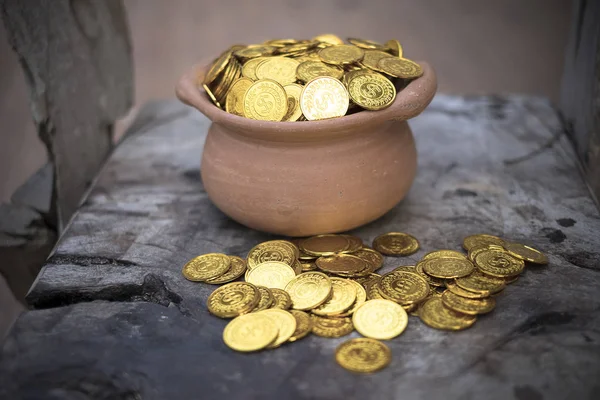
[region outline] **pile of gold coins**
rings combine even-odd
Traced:
[[[407,233],[391,232],[377,237],[370,248],[363,245],[362,239],[349,235],[321,235],[298,240],[276,240],[260,243],[249,251],[246,259],[218,253],[204,254],[189,261],[183,268],[183,274],[188,280],[217,284],[231,282],[244,275],[246,280],[226,284],[213,291],[207,301],[208,310],[217,317],[233,318],[224,329],[223,338],[226,345],[236,351],[248,352],[274,348],[300,339],[311,333],[320,337],[333,338],[345,336],[355,330],[364,337],[346,341],[337,348],[335,358],[342,367],[355,372],[375,372],[391,363],[391,350],[380,340],[390,340],[401,334],[407,327],[409,314],[415,316],[431,328],[454,331],[465,329],[473,325],[478,315],[492,312],[496,304],[494,296],[519,277],[526,264],[548,264],[546,256],[530,247],[485,234],[472,235],[464,239],[463,246],[467,254],[453,250],[440,250],[429,252],[414,266],[400,266],[382,276],[375,272],[383,266],[384,256],[408,256],[420,249],[417,239]]]
[[[397,90],[404,88],[412,79],[420,77],[424,73],[418,64],[403,57],[403,49],[397,40],[390,40],[383,44],[363,39],[349,38],[347,43],[335,35],[325,33],[310,40],[280,39],[270,40],[262,44],[248,45],[234,45],[219,56],[212,64],[202,82],[198,82],[204,89],[214,104],[232,114],[258,120],[273,121],[294,121],[315,120],[339,117],[362,109],[371,110],[382,110],[394,102]]]

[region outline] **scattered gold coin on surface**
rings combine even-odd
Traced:
[[[335,358],[337,363],[344,368],[351,371],[361,373],[372,373],[384,368],[390,364],[392,356],[391,350],[383,343],[377,340],[366,338],[354,338],[343,343],[336,349]]]

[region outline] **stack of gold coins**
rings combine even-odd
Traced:
[[[390,106],[394,102],[397,90],[401,90],[413,79],[420,77],[424,73],[418,64],[404,57],[402,48],[398,40],[390,40],[383,44],[363,39],[349,38],[346,43],[334,34],[324,34],[309,40],[283,39],[270,40],[262,44],[244,45],[234,45],[221,54],[212,64],[202,82],[198,82],[216,106],[230,113],[257,120],[274,121],[294,121],[315,120],[339,117],[362,110],[380,110]]]
[[[355,330],[365,337],[348,340],[337,347],[335,360],[343,367],[354,372],[375,372],[391,363],[391,350],[380,340],[390,340],[402,334],[408,324],[408,315],[418,316],[427,326],[444,330],[461,330],[472,326],[479,315],[488,313],[495,308],[495,296],[508,284],[516,281],[526,264],[545,264],[549,261],[542,253],[530,247],[485,234],[472,235],[464,239],[463,246],[467,254],[454,250],[438,250],[427,253],[416,265],[400,266],[383,275],[376,273],[384,265],[384,255],[398,257],[411,255],[419,250],[419,243],[415,237],[401,232],[391,232],[379,236],[372,242],[372,248],[365,246],[359,237],[341,234],[324,234],[303,239],[275,240],[261,243],[252,248],[245,259],[218,253],[204,254],[189,261],[183,268],[183,274],[188,280],[213,284],[227,283],[212,292],[207,301],[208,310],[219,318],[234,318],[226,325],[223,335],[224,343],[235,351],[248,352],[275,348],[301,339],[311,333],[324,338],[336,338],[348,335]],[[232,282],[243,275],[245,281]]]

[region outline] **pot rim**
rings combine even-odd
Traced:
[[[423,75],[409,83],[403,90],[399,91],[393,104],[383,110],[373,111],[364,110],[353,114],[341,117],[314,121],[288,122],[260,121],[228,113],[213,104],[204,90],[195,83],[203,81],[209,66],[210,62],[199,62],[179,78],[176,88],[176,95],[184,103],[198,110],[210,119],[213,123],[223,125],[231,130],[253,138],[277,141],[306,141],[336,137],[353,132],[362,131],[366,128],[392,121],[404,121],[419,115],[429,104],[437,91],[437,82],[436,75],[432,67],[427,62],[419,62],[423,70]]]

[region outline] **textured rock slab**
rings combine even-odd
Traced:
[[[422,249],[410,258],[387,258],[383,272],[402,264],[412,264],[427,251],[440,248],[459,249],[463,236],[480,232],[493,233],[538,247],[549,255],[550,266],[531,268],[499,296],[497,310],[481,318],[471,329],[456,334],[436,331],[411,318],[406,333],[389,342],[394,359],[390,367],[372,376],[356,376],[338,367],[333,360],[334,349],[342,340],[311,337],[273,351],[247,355],[230,352],[220,340],[225,322],[207,314],[204,303],[213,286],[188,282],[180,275],[181,266],[192,256],[214,250],[242,256],[255,244],[272,236],[248,229],[228,219],[209,203],[197,171],[208,121],[175,102],[153,103],[114,153],[27,297],[36,309],[21,316],[5,345],[1,367],[4,393],[13,398],[45,395],[68,390],[94,398],[227,398],[488,398],[595,398],[598,394],[600,339],[600,218],[577,168],[576,159],[553,109],[542,99],[518,97],[437,97],[427,111],[412,122],[421,161],[416,181],[406,200],[380,220],[352,232],[368,243],[379,233],[392,230],[408,231],[420,240]],[[69,391],[62,398],[76,398]]]

